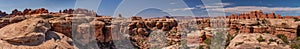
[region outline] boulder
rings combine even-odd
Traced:
[[[20,44],[33,45],[40,44],[41,41],[42,43],[44,39],[45,41],[45,34],[49,29],[50,31],[51,25],[50,27],[49,22],[44,20],[40,18],[35,18],[31,19],[28,19],[18,23],[11,24],[0,29],[1,32],[0,33],[1,34],[0,39],[8,42],[12,44]]]
[[[249,34],[246,33],[243,33],[239,34],[231,40],[229,46],[228,45],[226,49],[250,49],[254,48],[258,49],[256,48],[263,49],[292,49],[289,46],[280,39],[275,36],[274,36],[270,34],[251,33]]]
[[[65,37],[65,35],[63,35],[63,34],[52,31],[47,31],[49,32],[45,33],[45,37],[46,41],[45,39],[41,44],[33,46],[27,45],[17,45],[11,44],[2,40],[0,40],[0,49],[74,49],[74,45],[73,47],[72,42],[73,42],[71,38]]]

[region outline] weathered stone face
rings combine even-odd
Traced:
[[[68,37],[72,37],[72,23],[70,21],[60,20],[51,20],[50,22],[52,29],[50,30],[54,30],[53,31],[61,33],[67,36]]]
[[[94,28],[94,36],[95,36],[97,41],[102,42],[104,42],[105,38],[104,36],[103,29],[105,25],[105,23],[100,21],[93,21],[89,23],[93,26],[94,26],[93,30]]]
[[[48,24],[50,23],[44,20],[39,18],[34,18],[36,19],[28,19],[21,22],[12,24],[4,27],[0,29],[1,30],[0,34],[1,34],[0,38],[3,40],[13,44],[26,44],[33,45],[38,44],[44,40],[45,40],[45,34],[49,29],[50,31],[51,26]],[[27,25],[24,25],[25,24]]]
[[[282,49],[289,49],[289,46],[288,45],[284,45],[284,42],[280,39],[276,37],[271,35],[272,34],[261,34],[257,33],[251,34],[246,34],[242,33],[244,34],[238,34],[235,38],[231,40],[229,46],[228,45],[226,49],[243,49],[252,48],[256,48],[258,47],[262,49],[269,49],[269,48],[273,49],[277,48]],[[265,46],[260,46],[263,45]]]

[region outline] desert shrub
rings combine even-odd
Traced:
[[[260,47],[256,47],[255,49],[262,49]]]
[[[294,18],[295,23],[296,21],[300,21],[300,19],[298,18]]]
[[[291,43],[291,46],[290,44],[291,48],[296,49],[300,49],[300,37],[298,37],[296,41],[293,42],[295,43]]]
[[[288,39],[287,38],[284,34],[278,34],[277,37],[281,39],[282,40],[284,41],[282,42],[289,43]]]
[[[266,30],[264,30],[264,33],[270,33],[270,31]]]
[[[205,43],[208,45],[212,44],[211,43],[211,40],[209,39],[205,39],[204,42]]]
[[[189,48],[187,45],[187,40],[182,40],[180,44],[180,48],[186,49],[190,49]]]
[[[291,48],[298,49],[300,49],[300,43],[291,43]],[[298,42],[300,42],[299,40]]]
[[[201,45],[195,48],[198,49],[205,49],[203,47],[205,46]]]
[[[243,42],[239,42],[235,44],[235,46],[245,43]]]
[[[266,40],[262,38],[264,37],[260,36],[260,37],[256,39],[260,42],[262,42]]]
[[[227,36],[226,45],[227,47],[230,43],[230,41],[235,37],[231,35],[229,33]]]

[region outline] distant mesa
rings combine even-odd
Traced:
[[[89,16],[92,16],[97,15],[96,12],[85,9],[78,8],[78,9],[73,10],[75,9],[70,9],[60,10],[59,13],[73,14],[85,14]]]
[[[255,11],[251,11],[248,13],[234,14],[232,14],[228,16],[226,16],[226,18],[233,19],[248,19],[259,18],[263,18],[276,19],[290,18],[295,18],[293,17],[300,18],[299,16],[282,16],[279,14],[275,14],[274,12],[268,13],[263,13],[262,10],[253,10]]]
[[[35,10],[29,9],[25,9],[22,11],[16,9],[12,10],[13,11],[9,14],[8,14],[5,12],[0,11],[0,15],[1,17],[4,16],[11,15],[9,16],[24,15],[41,14],[84,14],[88,16],[99,16],[96,12],[86,9],[79,8],[77,9],[68,9],[60,10],[57,12],[49,12],[48,9],[43,8],[39,8],[37,9],[33,9]],[[266,18],[271,19],[283,19],[296,18],[300,18],[300,16],[282,16],[279,14],[275,14],[274,12],[268,13],[263,13],[263,11],[261,10],[253,10],[255,11],[251,11],[247,13],[233,14],[231,14],[227,16],[224,16],[228,19],[255,19],[257,18],[262,19]],[[137,14],[137,16],[141,15],[153,15],[154,17],[155,18],[163,16],[167,16],[170,14],[163,12],[160,11],[162,10],[154,9],[147,9],[145,10],[144,10]],[[192,17],[195,18],[211,18],[209,17]],[[157,12],[161,14],[156,15],[154,14],[150,14],[153,13],[157,13]],[[176,17],[182,17],[180,16],[173,16]],[[221,18],[220,16],[218,17],[214,17],[217,18]],[[149,17],[147,16],[144,18]],[[152,16],[151,18],[153,18]]]
[[[13,10],[11,14],[8,15],[15,15],[13,16],[18,15],[25,15],[38,14],[48,13],[50,12],[46,9],[44,8],[41,8],[33,10],[29,9],[26,9],[22,11],[20,11],[16,9]]]
[[[6,15],[12,16],[21,15],[25,15],[40,14],[84,14],[90,16],[96,16],[97,15],[96,12],[85,9],[83,9],[79,8],[74,10],[75,9],[69,9],[61,10],[58,12],[49,12],[48,9],[44,8],[40,8],[32,10],[33,9],[26,9],[28,8],[24,9],[23,11],[16,9],[12,10],[10,14],[8,14],[5,12],[0,11],[0,16],[8,16]]]

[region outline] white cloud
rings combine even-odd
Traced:
[[[168,4],[170,4],[173,5],[177,3],[172,2]]]
[[[171,9],[167,10],[170,12],[177,11],[183,11],[192,10],[200,8],[222,8],[224,6],[232,5],[231,3],[214,3],[214,4],[210,6],[196,5],[195,7],[185,8],[179,8]],[[173,3],[168,3],[171,4],[177,4],[175,3],[171,2]],[[220,5],[224,5],[222,6]]]
[[[232,3],[217,3],[215,4],[226,6],[232,5]]]
[[[181,11],[185,11],[197,9],[198,8],[176,8],[174,9],[168,9],[168,12]]]
[[[263,10],[263,12],[272,12],[276,11],[285,12],[300,12],[300,7],[271,7],[257,6],[238,6],[234,7],[224,8],[220,8],[213,9],[211,10],[217,11],[221,11],[222,13],[223,9],[226,11],[224,12],[235,13],[242,13],[251,11],[256,10]]]
[[[207,8],[223,8],[225,6],[234,5],[231,3],[212,3],[214,4],[201,5],[196,5],[196,7],[200,8],[204,8],[202,9]]]

